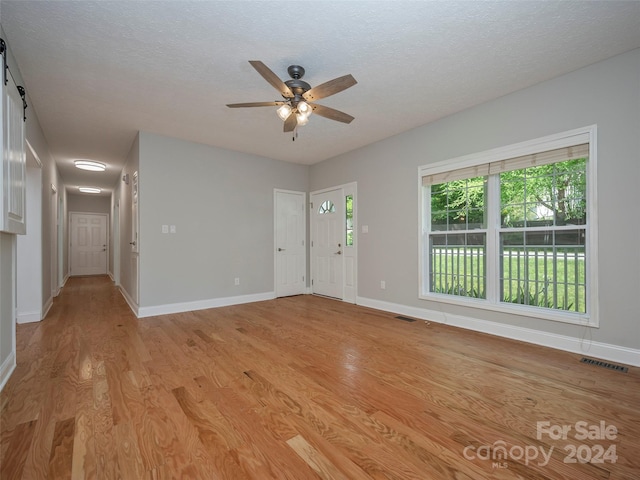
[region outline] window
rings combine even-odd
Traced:
[[[350,194],[345,196],[345,206],[346,204],[345,213],[345,230],[346,234],[345,245],[348,246],[354,246],[353,237],[353,231],[354,227],[353,222],[353,195]]]
[[[420,175],[423,188],[421,252],[422,266],[420,297],[507,311],[548,319],[597,326],[595,282],[589,275],[595,271],[595,229],[591,224],[594,193],[589,186],[595,184],[594,127],[589,128],[420,168]]]
[[[326,200],[320,206],[317,214],[335,213],[335,206],[332,201]]]
[[[430,194],[431,212],[431,233],[429,237],[429,284],[431,292],[479,298],[485,298],[485,266],[486,234],[484,204],[486,193],[486,177],[475,177],[449,181],[432,185]]]

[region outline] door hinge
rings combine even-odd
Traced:
[[[315,246],[314,245],[314,243],[312,240],[311,242],[311,247]]]
[[[312,279],[311,281],[311,285],[313,285],[314,284],[314,280]]]
[[[305,276],[302,276],[302,280],[304,283],[305,279]]]
[[[313,202],[310,202],[309,206],[310,204],[310,209],[313,210]]]

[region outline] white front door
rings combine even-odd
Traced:
[[[274,192],[275,198],[275,291],[277,297],[304,294],[306,289],[306,225],[305,204],[306,194],[302,192],[296,192],[277,190]]]
[[[71,213],[71,270],[70,274],[73,276],[84,275],[98,275],[107,273],[107,215],[101,214]]]
[[[312,287],[313,293],[336,298],[343,299],[343,286],[345,223],[345,199],[342,188],[334,190],[313,194],[311,198],[312,232],[311,258],[312,264]]]

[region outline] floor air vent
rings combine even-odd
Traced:
[[[584,357],[581,359],[581,363],[585,363],[587,364],[594,365],[621,372],[626,373],[628,372],[628,368],[620,365],[617,365]]]
[[[409,317],[399,315],[394,318],[399,319],[408,322],[414,322],[417,320]]]

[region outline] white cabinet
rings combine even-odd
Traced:
[[[26,234],[26,164],[24,126],[24,112],[23,99],[9,72],[4,68],[2,79],[2,94],[0,98],[2,105],[2,168],[0,168],[0,231],[15,234]]]

